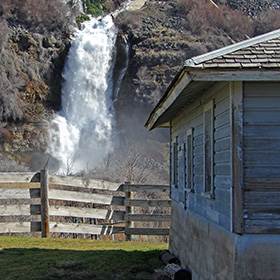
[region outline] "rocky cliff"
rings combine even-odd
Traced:
[[[129,60],[127,69],[123,79],[115,106],[117,111],[117,125],[121,136],[131,138],[140,143],[148,139],[164,141],[168,139],[167,130],[149,133],[143,126],[151,111],[182,64],[185,59],[280,27],[279,1],[263,0],[238,1],[234,0],[147,0],[139,10],[126,10],[114,18],[120,32],[118,43],[114,80],[116,81],[127,56],[123,38],[127,39],[129,50]],[[1,0],[0,7],[0,106],[0,153],[10,157],[19,162],[26,161],[32,164],[31,157],[34,161],[33,166],[38,169],[37,157],[33,153],[43,154],[46,147],[47,119],[60,108],[62,71],[71,40],[72,27],[76,25],[75,20],[79,14],[76,8],[78,1],[42,0],[23,1],[19,0]],[[117,8],[124,1],[103,0],[104,11],[108,12]]]
[[[128,38],[130,47],[128,68],[123,81],[117,104],[119,123],[125,133],[130,133],[138,123],[137,132],[133,132],[137,139],[144,139],[153,135],[145,130],[143,126],[153,108],[184,61],[188,58],[261,34],[280,27],[280,14],[278,10],[280,1],[264,0],[238,1],[234,0],[221,0],[217,1],[203,0],[147,0],[140,10],[124,11],[115,20],[121,32]]]
[[[47,125],[46,121],[51,114],[60,108],[62,73],[66,56],[71,42],[70,37],[71,31],[70,27],[74,24],[74,11],[60,1],[34,1],[28,2],[4,0],[0,4],[0,32],[1,36],[0,43],[0,123],[0,153],[18,162],[30,160],[29,152],[36,152],[41,153],[46,148]],[[64,13],[69,14],[66,18]]]

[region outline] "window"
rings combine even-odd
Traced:
[[[172,183],[173,187],[178,187],[178,150],[178,138],[177,136],[175,142],[173,142],[172,151]]]
[[[213,113],[214,109],[214,100],[209,101],[204,107],[204,191],[210,196],[208,197],[214,198],[214,174],[213,159],[214,155],[213,151],[214,147],[214,117]]]
[[[187,131],[186,151],[186,187],[189,191],[193,192],[194,191],[193,176],[193,130],[192,128]]]

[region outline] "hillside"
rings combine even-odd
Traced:
[[[226,0],[213,1],[207,0],[147,0],[141,10],[127,10],[119,14],[114,20],[120,31],[118,43],[114,80],[117,80],[118,74],[126,58],[123,37],[127,38],[129,49],[129,61],[115,105],[117,116],[117,125],[120,135],[142,145],[143,141],[148,139],[165,142],[168,138],[168,131],[148,132],[143,126],[152,108],[157,102],[185,59],[280,27],[279,1],[265,0],[252,0],[248,1]],[[0,154],[18,162],[26,162],[34,169],[42,168],[46,161],[45,155],[48,121],[61,105],[61,94],[62,72],[74,29],[85,16],[80,14],[79,1],[45,0],[31,0],[24,2],[17,0],[2,0],[0,4],[0,56],[1,60],[0,83]],[[102,7],[94,0],[83,2],[88,5],[86,11],[93,13],[108,13],[116,9],[124,1],[102,0]],[[151,144],[147,149],[147,153],[151,153],[156,149]]]
[[[119,15],[116,22],[122,32],[129,38],[130,52],[130,58],[127,73],[123,82],[117,106],[125,106],[125,110],[118,110],[120,121],[125,128],[134,127],[135,123],[140,123],[137,138],[150,137],[151,133],[141,129],[153,107],[157,102],[178,70],[186,59],[260,34],[276,29],[280,27],[280,14],[278,10],[280,1],[255,0],[249,1],[235,1],[231,0],[217,1],[202,0],[198,1],[190,0],[172,0],[166,1],[148,0],[140,11],[126,11]],[[133,115],[126,116],[123,112],[131,111]]]

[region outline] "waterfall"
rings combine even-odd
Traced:
[[[112,149],[113,136],[114,132],[114,118],[112,72],[114,57],[114,50],[117,34],[117,30],[110,15],[101,19],[94,18],[89,21],[84,23],[82,30],[77,31],[71,45],[63,74],[64,82],[62,86],[62,108],[53,119],[50,125],[49,142],[47,152],[60,163],[57,173],[61,174],[65,174],[69,172],[77,172],[88,168],[92,168],[101,161],[106,154]]]
[[[123,66],[120,71],[116,84],[115,89],[113,96],[114,102],[115,102],[118,100],[120,88],[121,87],[121,83],[123,79],[125,74],[128,67],[129,57],[129,44],[127,39],[126,36],[122,35],[122,37],[125,55],[124,56],[124,61]]]

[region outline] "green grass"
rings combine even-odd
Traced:
[[[144,280],[154,279],[153,276],[154,269],[162,267],[162,265],[158,258],[159,253],[168,247],[166,243],[131,242],[104,241],[53,239],[46,239],[7,237],[0,237],[0,271],[1,279],[71,279],[91,279],[110,280],[116,279],[125,280],[140,279]]]

